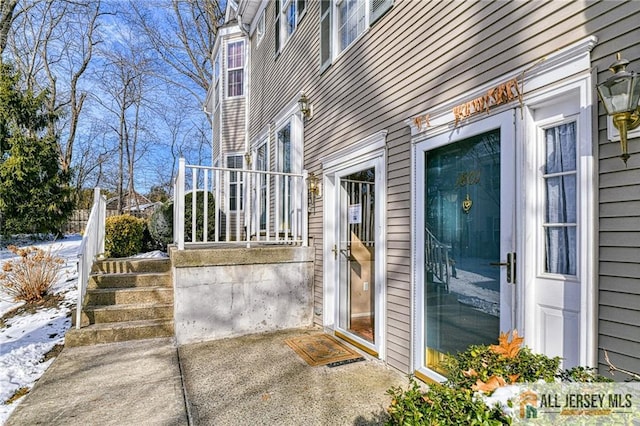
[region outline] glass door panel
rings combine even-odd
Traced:
[[[339,328],[373,344],[375,339],[375,297],[376,293],[375,272],[375,168],[370,168],[340,178],[340,235],[338,247],[339,289]]]
[[[443,373],[439,365],[445,353],[453,354],[466,349],[469,345],[495,343],[499,334],[500,324],[500,268],[491,264],[500,260],[500,130],[495,130],[425,152],[425,224],[424,301],[425,359],[427,368]]]

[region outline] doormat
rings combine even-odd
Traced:
[[[327,365],[329,367],[334,367],[354,362],[362,361],[365,359],[359,353],[346,346],[331,336],[324,334],[313,335],[291,338],[284,341],[290,347],[303,359],[311,366]]]

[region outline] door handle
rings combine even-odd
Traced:
[[[515,284],[516,282],[516,252],[511,252],[507,254],[507,258],[506,262],[491,262],[490,265],[493,266],[507,266],[507,282]]]
[[[332,249],[331,250],[334,254],[334,259],[337,259],[338,255],[338,250],[336,245],[334,244]]]

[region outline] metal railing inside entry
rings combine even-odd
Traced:
[[[306,170],[299,174],[256,170],[188,165],[181,158],[177,177],[174,183],[174,242],[180,251],[187,245],[207,245],[225,243],[245,244],[249,248],[252,244],[261,243],[291,244],[306,246],[308,242],[308,208],[307,204],[308,190],[308,174]]]

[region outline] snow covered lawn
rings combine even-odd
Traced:
[[[58,281],[52,288],[53,296],[40,306],[28,306],[23,303],[16,303],[0,290],[0,425],[5,423],[11,413],[20,401],[20,398],[7,405],[6,401],[18,391],[31,389],[36,382],[53,361],[53,357],[45,361],[45,355],[57,346],[64,344],[64,335],[71,325],[71,309],[75,306],[77,295],[77,251],[81,242],[81,236],[74,235],[55,242],[42,242],[30,244],[45,250],[51,248],[51,252],[64,259],[63,271]],[[4,248],[0,248],[0,270],[4,262],[16,256]]]

